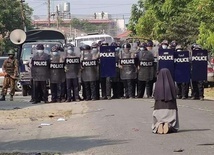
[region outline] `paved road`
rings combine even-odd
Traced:
[[[12,152],[16,151],[25,152],[59,152],[63,154],[88,155],[153,155],[153,154],[168,155],[177,154],[200,155],[204,154],[209,155],[214,155],[214,101],[208,100],[202,101],[182,100],[178,100],[180,125],[180,132],[172,134],[162,135],[153,134],[151,131],[152,115],[154,101],[151,99],[129,99],[125,100],[109,100],[89,102],[83,102],[82,104],[87,105],[88,109],[84,114],[73,114],[73,117],[64,122],[58,122],[51,120],[53,125],[40,128],[38,128],[38,122],[32,122],[29,124],[23,124],[15,126],[0,127],[0,152]],[[26,101],[25,105],[29,105]]]

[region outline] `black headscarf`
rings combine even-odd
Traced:
[[[170,72],[167,68],[164,68],[160,70],[158,74],[157,79],[155,86],[154,95],[155,100],[168,101],[170,101],[176,99],[176,89],[175,84],[173,80]]]

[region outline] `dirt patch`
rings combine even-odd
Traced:
[[[29,107],[21,109],[7,110],[0,110],[0,125],[18,123],[28,123],[26,122],[45,120],[56,118],[60,118],[69,119],[70,117],[74,117],[82,115],[86,111],[87,111],[87,105],[81,102],[81,103],[74,104],[76,103],[64,103],[44,104],[40,104],[36,106]]]
[[[213,99],[214,101],[214,87],[210,88],[205,88],[204,90],[204,94],[205,98]]]

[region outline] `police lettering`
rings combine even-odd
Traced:
[[[47,66],[47,61],[33,61],[33,66],[39,66],[43,67]]]
[[[121,59],[120,62],[121,65],[134,65],[135,63],[134,59]]]
[[[189,58],[175,58],[174,61],[176,63],[180,63],[189,62]]]
[[[63,69],[64,68],[64,64],[60,63],[51,63],[50,66],[51,69]]]
[[[93,60],[89,61],[84,61],[82,62],[82,66],[85,67],[97,66],[97,61],[96,60]]]
[[[173,55],[169,55],[165,56],[160,56],[159,55],[158,60],[173,60]]]
[[[207,56],[192,56],[192,61],[207,61]]]
[[[80,63],[80,59],[78,58],[67,58],[66,60],[66,64],[79,64]]]
[[[140,66],[147,67],[152,67],[153,66],[153,62],[140,61]]]
[[[114,52],[111,52],[107,53],[100,53],[100,57],[115,57],[115,53]]]

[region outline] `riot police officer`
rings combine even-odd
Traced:
[[[135,57],[134,53],[130,51],[131,47],[132,46],[128,43],[126,43],[122,45],[122,48],[119,54],[119,59],[120,65],[119,63],[120,73],[120,77],[122,81],[123,79],[123,83],[125,90],[125,98],[134,98],[135,96],[135,80],[137,76],[136,72]]]
[[[31,72],[34,84],[34,90],[35,96],[34,94],[35,100],[33,103],[34,104],[36,104],[40,102],[39,98],[41,94],[40,92],[42,92],[42,99],[46,104],[48,101],[48,95],[47,91],[46,82],[49,80],[50,76],[50,71],[49,67],[50,61],[50,56],[46,53],[44,51],[44,45],[42,44],[38,44],[36,48],[36,54],[35,52],[31,62]]]
[[[120,74],[119,61],[119,54],[121,47],[121,46],[114,42],[110,44],[112,45],[110,46],[114,46],[115,47],[115,51],[116,67],[116,76],[111,78],[111,82],[112,80],[111,84],[113,92],[112,100],[113,99],[118,99],[124,96],[123,84],[120,78]]]
[[[163,49],[168,49],[169,44],[168,40],[163,40],[161,43],[160,47],[158,48]]]
[[[100,98],[100,73],[99,75],[100,71],[100,68],[99,67],[101,66],[97,65],[97,74],[98,72],[97,76],[96,85],[97,89],[96,87],[97,95],[97,100],[101,99]],[[96,58],[97,57],[99,60],[100,47],[98,43],[94,42],[93,42],[91,46],[92,50],[92,52],[91,50],[93,56],[94,54]]]
[[[187,99],[188,98],[189,88],[189,82],[185,82],[179,83],[177,81],[178,93],[177,92],[178,99]],[[183,51],[183,47],[182,46],[178,44],[175,49],[175,52],[179,52]]]
[[[176,49],[177,44],[178,45],[176,41],[174,39],[169,45],[169,49],[177,50]]]
[[[138,65],[138,93],[137,97],[139,98],[143,98],[145,90],[146,85],[147,83],[147,95],[148,98],[151,97],[152,92],[148,92],[152,90],[150,87],[152,82],[153,82],[154,74],[154,57],[152,52],[147,50],[146,46],[148,45],[146,43],[142,43],[140,46],[140,50],[138,54],[137,53]]]
[[[101,77],[100,80],[101,85],[101,89],[102,99],[111,99],[111,78],[109,77]],[[102,42],[101,46],[108,46],[108,43],[106,42]]]
[[[146,46],[147,50],[151,52],[153,54],[154,58],[153,68],[154,68],[153,76],[153,80],[149,82],[146,83],[146,87],[147,97],[150,98],[153,96],[153,86],[156,81],[157,77],[157,69],[158,71],[157,66],[157,57],[158,55],[156,51],[154,51],[153,47],[154,45],[152,40],[148,40]]]
[[[79,85],[80,67],[80,53],[76,53],[73,46],[69,46],[66,51],[65,66],[66,78],[67,96],[67,102],[71,102],[72,97],[71,96],[71,90],[73,93],[73,100],[77,102],[81,101],[80,100],[79,95]]]
[[[64,64],[62,58],[61,52],[60,50],[61,48],[57,45],[56,45],[51,48],[50,59],[51,59],[50,64],[50,80],[51,98],[51,102],[53,103],[57,102],[61,102],[61,94],[62,86],[61,84],[65,81]]]
[[[18,75],[18,62],[16,58],[15,57],[15,52],[12,50],[11,49],[8,53],[9,58],[4,61],[2,66],[2,70],[4,74],[4,79],[1,95],[3,96],[0,99],[0,101],[5,101],[5,97],[7,93],[7,90],[10,86],[10,101],[13,101],[13,97],[15,93],[15,84],[16,78]]]
[[[97,55],[93,54],[89,45],[84,45],[80,47],[81,51],[81,75],[85,91],[85,100],[96,100],[97,98],[97,92],[96,87],[97,89],[96,83],[98,74],[97,71],[97,64],[98,66],[97,59]]]
[[[192,80],[192,95],[191,99],[200,99],[202,102],[204,99],[204,81],[199,80],[199,81]],[[193,44],[191,48],[192,52],[193,54],[193,52],[198,50],[202,50],[203,49],[199,46],[201,45],[195,44]]]

